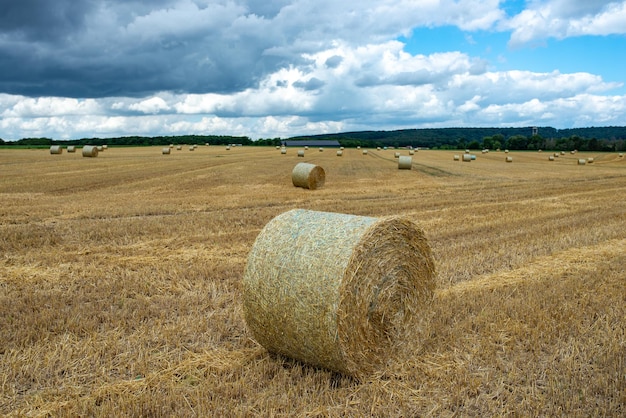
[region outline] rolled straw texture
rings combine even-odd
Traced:
[[[255,339],[269,351],[359,378],[366,377],[380,369],[387,361],[401,359],[405,349],[418,343],[417,333],[435,288],[435,270],[431,251],[422,231],[412,221],[402,217],[376,218],[296,209],[281,214],[269,222],[258,236],[249,254],[243,281],[243,304],[245,320]]]
[[[323,168],[314,164],[306,163],[297,163],[292,172],[292,181],[294,186],[313,190],[323,186],[325,182],[325,172]]]
[[[82,156],[85,157],[97,157],[98,155],[98,146],[86,145],[82,147]]]
[[[167,155],[171,154],[170,153],[170,148],[168,147],[164,147],[166,148],[162,148],[162,154]]]
[[[410,156],[400,156],[398,160],[398,169],[406,169],[411,170],[412,166],[412,157]]]
[[[50,154],[62,154],[63,149],[61,146],[57,145],[52,145],[50,148]]]

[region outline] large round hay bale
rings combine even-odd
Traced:
[[[549,161],[555,161],[555,157],[553,156],[549,156]]]
[[[473,155],[465,153],[467,154],[463,154],[463,156],[462,161],[467,162],[471,162],[472,160],[472,156]]]
[[[364,149],[366,150],[362,150],[362,155],[367,155],[368,154],[368,150]]]
[[[587,161],[588,163],[592,163],[594,162],[594,158],[593,157],[589,157],[588,159],[587,157]]]
[[[578,159],[578,165],[585,165],[587,161],[586,159],[582,158],[583,159]]]
[[[410,156],[400,156],[398,160],[398,169],[406,169],[411,170],[412,166],[412,157]]]
[[[343,155],[343,151],[342,150],[338,150],[336,153],[336,157],[337,156],[341,157]]]
[[[50,154],[62,154],[63,148],[59,145],[54,145],[50,146]]]
[[[171,154],[170,153],[170,148],[168,147],[164,147],[166,148],[162,148],[162,154],[167,155]]]
[[[314,164],[306,163],[297,163],[292,172],[292,181],[294,186],[313,190],[322,187],[325,182],[325,172],[323,168]]]
[[[512,157],[511,156],[507,156],[505,159],[506,162],[509,163],[513,161]]]
[[[82,156],[85,157],[97,157],[98,155],[98,146],[86,145],[82,147]]]
[[[70,145],[72,146],[67,146],[67,152],[70,153],[75,153],[75,151],[76,149],[74,145]]]
[[[409,219],[402,217],[376,218],[296,209],[281,214],[269,222],[258,236],[249,254],[243,280],[243,309],[247,325],[256,340],[269,351],[360,378],[374,372],[387,361],[401,358],[405,348],[419,344],[418,333],[435,288],[435,268],[430,248],[422,231]]]

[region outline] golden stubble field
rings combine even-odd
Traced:
[[[480,154],[470,163],[453,161],[454,151],[418,151],[413,157],[413,170],[399,170],[392,151],[346,149],[340,158],[331,150],[310,149],[302,159],[290,148],[285,156],[273,148],[204,146],[161,155],[161,147],[110,148],[95,158],[83,158],[80,153],[52,155],[46,150],[0,150],[0,414],[11,416],[377,416],[624,416],[626,405],[626,161],[617,154],[566,154],[549,163],[548,152],[509,153],[514,162],[505,164],[505,153]],[[246,257],[258,233],[269,220],[292,207],[370,216],[407,215],[425,231],[435,258],[438,288],[423,330],[411,349],[410,361],[390,365],[370,379],[359,381],[268,353],[253,341],[242,317],[241,286]],[[292,187],[291,170],[300,160],[317,164],[326,169],[326,186],[314,191]],[[595,163],[578,167],[576,160],[592,156]]]

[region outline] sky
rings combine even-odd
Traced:
[[[34,137],[60,139],[101,138],[125,136],[216,135],[246,136],[255,139],[356,131],[422,128],[550,126],[560,128],[626,125],[626,1],[592,0],[80,0],[3,0],[0,4],[0,137],[6,141]]]

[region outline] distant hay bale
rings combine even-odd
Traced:
[[[578,159],[578,165],[585,165],[587,162],[587,160],[583,158],[582,159]]]
[[[509,150],[507,149],[506,148],[504,152],[506,153],[509,153]]]
[[[50,148],[50,154],[62,154],[63,149],[61,146],[57,145],[52,145]]]
[[[561,150],[560,155],[565,155],[565,153],[566,152],[562,151]]]
[[[394,154],[394,158],[398,158],[400,157],[400,153],[399,152],[395,152]]]
[[[323,147],[320,147],[319,150],[319,152],[323,152],[324,151]]]
[[[460,156],[456,154],[453,156],[453,160],[455,161],[459,161],[460,160]]]
[[[408,348],[419,344],[418,332],[424,325],[435,288],[435,268],[431,250],[422,230],[406,217],[377,218],[295,209],[275,217],[260,232],[248,256],[243,278],[243,310],[246,323],[256,341],[269,351],[358,378],[366,378],[385,366],[386,362],[402,359]]]
[[[471,151],[468,149],[466,149],[465,152],[467,154],[469,154]]]
[[[592,163],[594,162],[594,158],[593,157],[589,157],[588,159],[587,157],[587,161],[588,163]]]
[[[368,154],[368,150],[363,150],[362,153],[363,155],[367,155]]]
[[[303,150],[298,150],[297,155],[299,157],[304,157],[305,155],[305,151]]]
[[[304,149],[307,150],[310,148],[307,146],[305,146]]]
[[[378,150],[376,151],[380,151],[381,149],[382,148],[378,146],[376,149]]]
[[[463,155],[462,161],[465,162],[470,162],[472,161],[472,157],[471,154],[466,154],[468,153],[464,154]]]
[[[88,145],[84,145],[82,149],[82,156],[85,157],[97,157],[99,151],[97,146]]]
[[[620,158],[624,157],[624,154],[623,153],[619,153],[618,156]]]
[[[553,156],[549,156],[549,161],[555,161],[555,157]]]
[[[400,156],[398,160],[398,169],[406,169],[411,170],[412,168],[412,157],[410,156]]]
[[[512,157],[511,156],[507,156],[505,159],[506,162],[509,163],[513,161]]]
[[[100,152],[101,152],[105,149],[104,148],[102,145],[98,145],[100,146],[97,146],[97,150]]]
[[[195,149],[195,147],[194,146],[190,146],[189,149],[189,151],[194,151]]]
[[[357,146],[357,150],[360,150],[361,148],[361,146]]]
[[[337,156],[341,157],[343,155],[343,151],[342,150],[338,150],[336,153]]]
[[[107,150],[108,149],[108,145],[107,144],[103,144],[105,145],[102,145],[103,150]]]
[[[414,155],[415,154],[415,150],[411,149],[410,151],[409,149],[409,155]]]
[[[179,145],[175,148],[178,150],[182,150],[182,147],[183,146]]]
[[[283,153],[283,155],[287,153],[287,149],[285,148],[281,148],[280,151],[282,155]]]
[[[306,163],[297,163],[292,172],[292,181],[294,186],[314,190],[323,186],[325,182],[325,172],[323,168],[314,164]]]
[[[168,147],[164,147],[166,148],[162,148],[162,154],[165,155],[169,155],[170,153],[170,148]]]
[[[470,154],[470,159],[472,160],[476,160],[476,155],[474,154]]]
[[[340,150],[344,151],[342,150],[346,149],[342,146],[340,148]]]
[[[279,145],[276,145],[275,147],[278,151],[281,147]]]
[[[67,146],[67,152],[70,153],[74,153],[76,150],[75,146],[71,145],[69,146]]]
[[[231,148],[231,146],[229,145],[225,147],[226,150],[230,150]]]

